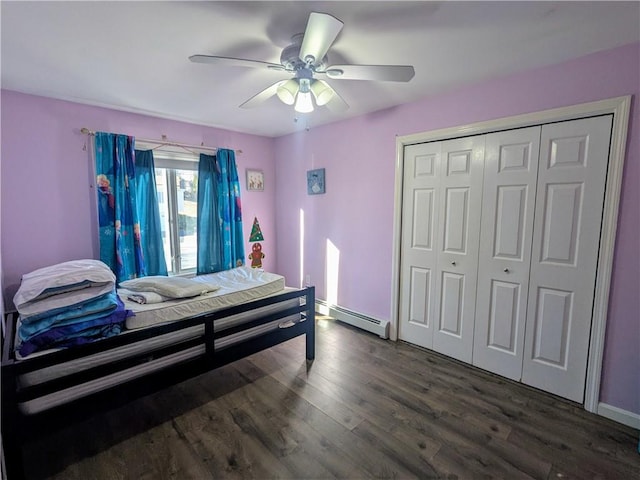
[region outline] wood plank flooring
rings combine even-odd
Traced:
[[[580,406],[400,342],[392,342],[328,319],[318,319],[316,360],[308,367],[304,358],[304,338],[299,338],[86,421],[34,441],[26,447],[26,472],[29,479],[208,479],[328,478],[565,479],[640,479],[639,431],[583,411]]]

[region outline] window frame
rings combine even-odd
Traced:
[[[165,180],[168,221],[169,252],[170,264],[166,266],[170,276],[192,275],[196,273],[197,269],[197,265],[190,268],[182,268],[182,253],[180,249],[180,236],[178,214],[178,207],[177,170],[187,170],[195,172],[197,175],[199,162],[199,154],[197,153],[167,151],[165,150],[154,150],[154,164],[155,170],[161,169],[165,169]],[[136,145],[136,149],[141,149]]]

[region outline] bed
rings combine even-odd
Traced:
[[[311,363],[315,355],[315,299],[314,286],[302,289],[286,288],[283,277],[257,269],[240,268],[194,279],[219,285],[216,290],[190,298],[140,304],[129,299],[132,291],[119,288],[118,295],[135,315],[126,318],[126,328],[119,334],[90,343],[62,349],[49,349],[22,356],[15,348],[21,343],[17,334],[21,318],[15,311],[5,315],[6,328],[2,353],[2,440],[9,479],[23,476],[21,445],[36,435],[54,430],[103,410],[115,408],[134,399],[211,370],[301,335],[306,335],[306,360]]]

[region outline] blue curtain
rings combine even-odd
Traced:
[[[100,259],[110,267],[115,274],[118,282],[146,275],[140,239],[140,225],[138,219],[136,203],[136,182],[134,156],[134,137],[101,132],[95,132],[95,152],[97,183]]]
[[[225,270],[244,265],[244,250],[241,209],[240,189],[234,151],[227,149],[219,149],[216,154],[219,170],[219,185],[218,200],[222,231],[223,249],[223,269]]]
[[[240,189],[234,151],[225,149],[219,149],[216,156],[200,155],[198,179],[197,258],[197,273],[201,274],[230,269],[244,264],[244,251],[241,210]]]
[[[135,150],[136,196],[140,224],[141,246],[147,275],[168,275],[162,238],[161,226],[155,177],[153,150]]]
[[[197,233],[197,273],[202,274],[216,272],[222,270],[222,244],[220,222],[218,211],[218,180],[216,160],[215,156],[200,154],[198,173],[197,197],[197,219],[196,223]]]

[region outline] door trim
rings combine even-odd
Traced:
[[[585,391],[584,407],[588,412],[598,413],[599,395],[607,317],[609,295],[617,226],[620,194],[625,156],[631,97],[630,95],[570,106],[558,108],[465,125],[396,137],[396,149],[392,275],[392,294],[390,340],[398,340],[398,329],[400,274],[403,169],[404,165],[403,151],[406,145],[442,140],[465,136],[490,133],[498,131],[607,114],[613,114],[613,122],[605,191],[605,196],[595,288],[591,334],[590,338]]]

